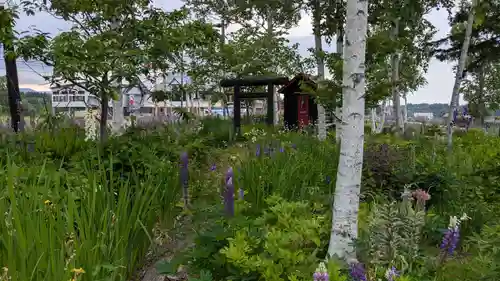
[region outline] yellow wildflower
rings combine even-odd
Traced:
[[[49,205],[53,203],[49,200],[45,200],[44,203],[45,205]]]
[[[76,268],[78,269],[72,269],[72,272],[78,275],[78,274],[82,274],[85,273],[85,270],[81,268]]]

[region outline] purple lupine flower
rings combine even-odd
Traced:
[[[188,205],[188,180],[189,176],[188,167],[188,156],[187,152],[183,152],[180,157],[180,180],[183,192],[183,195],[184,205],[186,209]]]
[[[355,262],[350,264],[350,274],[351,278],[355,281],[367,281],[367,280],[364,267],[363,264],[362,264],[358,262]]]
[[[260,144],[257,144],[256,149],[256,156],[259,157],[261,153],[261,148]]]
[[[280,147],[280,152],[282,153],[286,152],[285,151],[284,147]]]
[[[321,262],[316,270],[313,275],[313,280],[316,281],[327,281],[329,280],[329,276],[325,265],[323,262]]]
[[[229,179],[230,177],[231,179],[234,175],[234,172],[232,167],[229,167],[227,171],[225,177],[225,182],[224,180],[225,184]]]
[[[297,148],[296,144],[293,144],[291,145],[292,149],[297,149]]]
[[[313,275],[313,280],[316,281],[328,281],[329,279],[328,273],[324,273],[316,272]]]
[[[388,281],[394,281],[396,277],[399,277],[400,275],[400,274],[394,266],[390,267],[392,268],[386,270],[385,276],[387,280]]]
[[[211,165],[210,170],[211,171],[215,171],[216,169],[216,164],[215,163]]]
[[[225,211],[228,216],[234,216],[234,194],[233,173],[233,169],[229,168],[226,174],[225,181],[224,199],[224,203]]]
[[[454,252],[458,244],[460,236],[459,231],[459,227],[460,226],[456,225],[455,226],[449,227],[445,233],[441,244],[440,247],[443,252],[444,255],[449,255],[449,256],[453,255]]]

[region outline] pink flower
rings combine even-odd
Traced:
[[[430,199],[430,195],[427,191],[420,189],[418,189],[413,192],[412,191],[412,196],[420,203],[424,203]]]

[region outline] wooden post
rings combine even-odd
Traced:
[[[241,133],[241,106],[240,93],[241,89],[239,85],[235,85],[237,86],[234,86],[234,91],[233,112],[233,116],[234,132],[235,136],[239,136]]]
[[[271,82],[271,84],[268,84],[268,88],[267,105],[267,124],[270,125],[274,125],[274,86]]]

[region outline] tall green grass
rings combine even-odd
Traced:
[[[265,199],[274,194],[289,200],[329,200],[334,189],[337,166],[338,153],[335,144],[327,141],[321,142],[313,138],[292,133],[279,134],[268,136],[249,146],[248,154],[236,172],[236,187],[245,190],[245,200],[251,203],[252,207],[259,209],[265,208]],[[260,155],[256,155],[258,146],[260,146]]]
[[[8,274],[11,280],[69,280],[75,276],[74,269],[84,269],[85,273],[79,275],[77,280],[126,280],[140,264],[152,242],[152,230],[157,223],[169,224],[176,214],[176,205],[180,197],[177,165],[166,161],[142,167],[140,174],[133,170],[127,174],[115,171],[108,164],[114,162],[112,154],[106,159],[98,157],[90,157],[80,160],[76,166],[68,170],[47,161],[41,165],[31,165],[10,159],[0,169],[0,213],[5,217],[0,222],[0,265],[8,269]],[[99,154],[98,149],[87,152],[91,154]]]

